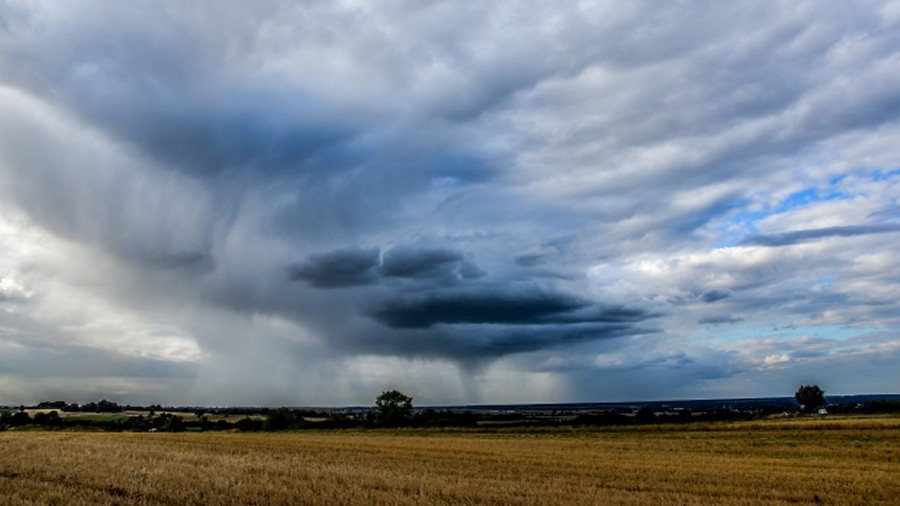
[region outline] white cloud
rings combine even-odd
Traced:
[[[787,354],[773,354],[765,357],[764,362],[765,366],[771,367],[790,362],[790,356]]]

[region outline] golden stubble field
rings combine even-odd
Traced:
[[[900,504],[900,418],[866,418],[608,429],[491,432],[381,431],[302,432],[285,434],[179,433],[0,432],[0,504],[183,505],[230,504],[344,504],[348,505],[483,504],[763,505],[825,504],[844,505]]]

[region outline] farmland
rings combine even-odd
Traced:
[[[896,504],[900,493],[900,417],[835,417],[745,422],[586,429],[447,431],[432,430],[310,431],[287,433],[108,433],[24,430],[0,432],[0,504],[349,504],[479,504],[776,505],[817,503],[849,505]]]

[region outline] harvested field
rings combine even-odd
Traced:
[[[817,504],[852,505],[897,504],[900,499],[900,418],[824,420],[586,430],[511,431],[503,432],[370,431],[303,432],[284,434],[200,433],[183,434],[55,432],[0,432],[0,504],[204,505],[209,504],[581,504],[664,505],[776,505]]]

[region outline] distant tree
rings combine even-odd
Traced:
[[[267,410],[265,414],[265,420],[263,424],[263,430],[270,431],[280,431],[295,428],[300,428],[305,420],[294,411],[285,407],[276,409]]]
[[[824,396],[824,391],[817,385],[801,385],[795,394],[795,398],[805,412],[812,413],[820,407],[826,405],[826,400]]]
[[[635,413],[634,418],[635,423],[643,424],[654,423],[657,419],[656,413],[653,410],[646,406],[642,407]]]
[[[882,400],[874,400],[862,408],[865,413],[873,414],[878,413],[900,413],[900,401]]]
[[[376,402],[372,412],[373,421],[376,426],[383,427],[396,427],[407,425],[410,421],[413,412],[412,403],[412,397],[406,395],[396,390],[392,390],[384,392],[376,398]]]
[[[238,430],[243,431],[258,431],[262,429],[263,424],[262,420],[255,419],[248,417],[243,418],[234,423],[234,425]]]
[[[149,430],[152,426],[152,422],[150,419],[146,419],[141,414],[136,416],[130,416],[122,420],[122,428],[125,430],[140,431],[144,431]]]
[[[159,430],[164,430],[163,428],[168,422],[171,416],[174,416],[169,413],[162,413],[155,416],[148,416],[150,423],[150,427]]]
[[[413,422],[416,426],[427,427],[472,427],[476,425],[478,420],[476,415],[469,411],[453,412],[448,410],[438,411],[431,408],[427,408],[417,413],[413,418]]]
[[[23,411],[18,411],[10,416],[7,422],[10,426],[16,427],[30,424],[32,421],[30,417],[27,412]]]
[[[43,409],[64,409],[68,404],[64,401],[42,401],[36,405],[36,408]]]
[[[33,418],[33,422],[35,425],[56,426],[61,425],[61,420],[59,416],[57,411],[51,411],[49,412],[39,412],[35,414]]]
[[[170,432],[180,432],[184,430],[184,424],[183,417],[176,415],[170,415],[160,429],[161,431]]]
[[[71,403],[73,404],[68,404],[60,409],[62,410],[60,411],[67,412],[78,412],[82,409],[78,403]]]
[[[107,399],[103,399],[97,403],[95,408],[97,412],[110,413],[117,413],[122,411],[122,408],[116,403]]]

